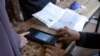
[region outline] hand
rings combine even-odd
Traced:
[[[65,56],[66,52],[63,50],[57,47],[52,46],[48,45],[45,45],[46,49],[45,48],[46,53],[45,56]]]
[[[24,36],[28,34],[29,34],[29,32],[26,32],[19,34],[21,41],[20,46],[21,48],[25,46],[26,46],[26,45],[28,42],[26,38]]]
[[[60,29],[57,31],[57,35],[59,38],[59,40],[72,40],[70,41],[75,40],[73,41],[78,40],[80,39],[80,35],[79,32],[78,32],[74,30],[68,29],[70,28],[65,27],[65,28]]]
[[[64,0],[56,0],[56,4],[58,4]]]

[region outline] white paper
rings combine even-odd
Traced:
[[[86,17],[78,14],[78,13],[75,12],[69,9],[64,10],[66,11],[64,15],[54,24],[50,27],[56,29],[67,27],[68,27],[77,31],[82,31],[83,28],[85,23],[88,21]]]
[[[55,29],[57,29],[65,27],[65,26],[75,30],[78,31],[82,31],[84,25],[87,20],[88,19],[84,16],[80,15],[77,13],[69,9],[63,9],[59,7],[58,6],[51,3],[52,2],[49,3],[40,11],[32,15],[41,21],[49,27]]]
[[[61,8],[55,5],[50,2],[42,9],[42,10],[32,15],[37,18],[44,23],[49,27],[59,20],[65,12],[66,11]]]

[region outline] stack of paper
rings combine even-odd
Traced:
[[[67,8],[68,9],[63,9],[56,5],[50,2],[42,9],[42,10],[32,15],[41,21],[45,24],[50,28],[57,29],[65,27],[65,26],[75,30],[78,31],[82,31],[83,27],[86,21],[87,22],[88,21],[86,17],[79,14]]]

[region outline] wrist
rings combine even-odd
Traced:
[[[75,40],[79,40],[80,38],[80,34],[81,33],[77,32],[77,38],[76,36],[77,39]]]

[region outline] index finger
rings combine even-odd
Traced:
[[[25,32],[20,34],[22,36],[24,36],[30,33],[31,32]]]
[[[61,28],[57,30],[57,33],[65,30],[64,28]]]
[[[63,27],[65,28],[60,28],[60,29],[56,31],[59,32],[63,31],[68,30],[68,27]]]

